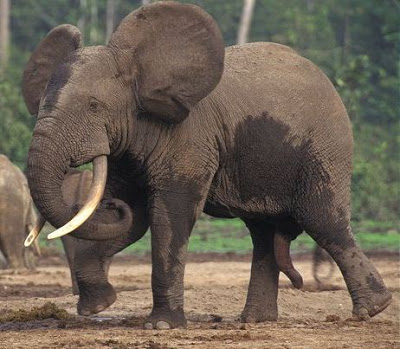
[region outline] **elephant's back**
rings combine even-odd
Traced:
[[[269,42],[255,42],[241,45],[235,45],[226,48],[225,55],[225,73],[233,72],[238,73],[244,72],[245,74],[252,71],[256,71],[260,72],[259,69],[266,63],[270,68],[273,65],[279,65],[280,69],[283,65],[298,65],[302,58],[295,50],[287,46],[281,44]]]
[[[265,43],[261,42],[229,47],[226,50],[226,56],[224,72],[220,83],[210,96],[210,102],[217,105],[219,110],[224,110],[224,121],[235,127],[250,117],[263,119],[274,124],[279,124],[286,129],[289,137],[295,138],[304,143],[311,138],[313,142],[322,142],[326,140],[340,139],[342,143],[346,141],[347,153],[351,153],[352,145],[352,135],[350,122],[345,108],[333,85],[323,72],[313,63],[300,55],[294,50],[286,46],[274,43]],[[334,142],[329,142],[334,146]]]
[[[240,94],[246,96],[250,103],[254,104],[259,108],[271,115],[288,123],[300,120],[303,125],[308,121],[314,123],[316,118],[321,120],[330,118],[341,119],[344,123],[348,123],[348,117],[344,106],[333,85],[323,72],[313,63],[289,47],[280,44],[263,42],[227,47],[226,52],[225,68],[221,84],[224,90],[228,84]],[[315,110],[320,110],[319,116],[315,115]]]
[[[268,81],[271,88],[286,87],[291,87],[292,93],[298,88],[302,88],[307,87],[312,90],[315,85],[324,86],[326,89],[326,84],[331,85],[330,81],[320,69],[313,63],[288,46],[269,42],[256,42],[242,45],[231,46],[226,48],[225,63],[225,68],[223,76],[223,80],[239,79],[241,81],[249,81],[253,85],[261,84],[265,90],[265,82]],[[290,93],[289,89],[285,92]]]

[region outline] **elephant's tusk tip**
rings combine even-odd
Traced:
[[[25,238],[24,245],[25,247],[29,247],[33,242],[35,240],[35,236],[34,232],[30,232],[26,239]]]
[[[24,242],[24,246],[27,247],[28,247],[36,240],[40,233],[46,221],[39,213],[38,216],[38,217],[33,228],[28,235]]]

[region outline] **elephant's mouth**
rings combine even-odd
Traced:
[[[48,239],[52,239],[64,236],[72,232],[83,224],[94,212],[98,206],[103,196],[107,178],[107,158],[104,154],[93,159],[93,181],[87,198],[79,212],[67,223],[52,233],[48,235]],[[29,247],[38,236],[45,223],[45,219],[40,215],[33,228],[26,239],[24,245]]]

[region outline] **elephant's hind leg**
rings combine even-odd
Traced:
[[[318,202],[309,207],[312,218],[306,218],[303,222],[304,229],[314,240],[330,254],[340,268],[353,302],[353,315],[360,319],[366,319],[375,315],[384,310],[389,304],[391,300],[391,295],[384,284],[381,277],[378,272],[363,252],[355,240],[351,232],[350,221],[348,210],[336,209],[334,205],[327,205],[326,202]]]
[[[274,233],[275,227],[263,221],[250,221],[248,219],[245,223],[250,231],[254,247],[253,250],[253,255],[250,280],[246,303],[243,311],[241,315],[241,321],[251,323],[269,321],[276,321],[278,316],[277,304],[279,271],[275,259],[273,247]]]

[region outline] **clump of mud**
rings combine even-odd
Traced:
[[[0,323],[15,322],[27,322],[37,320],[52,319],[61,320],[65,320],[70,318],[70,316],[66,310],[59,308],[52,302],[46,302],[43,306],[39,307],[33,307],[32,309],[28,310],[21,309],[17,310],[11,310],[7,311],[4,315],[0,315]]]
[[[149,341],[146,346],[145,348],[150,349],[169,349],[169,347],[167,345],[158,343],[153,341]]]
[[[143,325],[145,321],[145,317],[142,317],[132,316],[121,320],[119,325],[130,327],[143,327]]]

